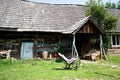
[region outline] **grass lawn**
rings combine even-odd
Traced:
[[[16,62],[12,62],[9,60],[1,59],[0,62],[0,80],[120,80],[120,54],[119,56],[113,55],[111,56],[110,54],[109,61],[101,61],[86,63],[82,62],[82,67],[81,67],[77,70],[65,70],[62,68],[66,65],[63,63],[57,63],[53,60],[49,61],[39,60],[19,60]]]

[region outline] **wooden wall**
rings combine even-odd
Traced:
[[[84,33],[95,34],[97,34],[95,33],[100,34],[100,32],[96,26],[92,23],[89,21],[87,23],[83,25],[77,33]]]
[[[21,47],[21,43],[24,42],[33,42],[34,44],[33,57],[35,58],[39,56],[40,58],[41,56],[41,52],[46,50],[47,51],[50,53],[54,53],[55,52],[54,48],[60,43],[62,43],[65,48],[67,48],[64,50],[68,51],[66,50],[71,50],[72,47],[71,42],[72,44],[71,37],[70,35],[63,35],[54,33],[50,34],[52,33],[45,33],[44,35],[44,33],[28,32],[29,33],[25,32],[21,33],[11,32],[2,32],[3,34],[4,35],[0,37],[0,50],[6,50],[11,49],[12,51],[11,56],[18,58],[20,58]],[[8,48],[7,46],[8,44]]]

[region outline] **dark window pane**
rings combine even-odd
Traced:
[[[113,35],[112,38],[112,44],[115,45],[115,35]]]
[[[116,35],[116,42],[117,44],[115,45],[120,45],[120,35]]]

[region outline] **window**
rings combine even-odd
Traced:
[[[19,41],[17,40],[13,40],[11,41],[12,43],[12,50],[18,50],[19,46]]]
[[[38,47],[44,47],[44,39],[42,39],[38,41]]]
[[[0,40],[0,50],[10,50],[8,49],[14,50],[18,50],[18,44],[19,46],[18,41],[19,40]]]
[[[120,46],[120,35],[112,35],[112,46],[117,46],[115,47]]]

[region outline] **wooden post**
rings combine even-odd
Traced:
[[[75,33],[73,36],[73,42],[72,51],[72,55],[75,56],[75,54],[78,59],[78,54],[75,44]]]
[[[73,55],[75,58],[75,35],[73,35]]]
[[[99,37],[100,35],[100,49],[101,59],[102,61],[102,56],[103,54],[102,53],[103,49],[102,51],[103,47],[102,35],[100,33]]]

